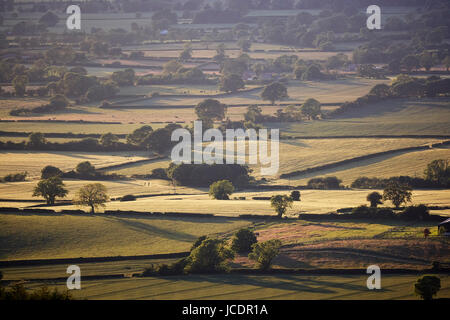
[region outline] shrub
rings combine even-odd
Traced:
[[[17,173],[9,174],[7,175],[2,178],[0,178],[0,182],[18,182],[25,181],[28,174],[27,172],[19,172],[21,173]]]
[[[219,272],[228,270],[227,261],[228,259],[232,259],[234,256],[233,251],[226,247],[223,240],[213,239],[205,239],[199,246],[192,251],[189,257],[186,265],[184,271],[188,273],[204,273]]]
[[[238,231],[235,234],[232,240],[232,242],[231,249],[236,252],[239,253],[246,253],[251,251],[252,249],[252,245],[257,242],[257,238],[254,232],[247,228],[243,228]]]
[[[320,177],[318,178],[314,178],[309,180],[307,184],[307,187],[313,189],[339,189],[343,186],[341,186],[342,180],[341,180],[336,177],[328,177],[322,178],[324,177]]]
[[[204,235],[202,236],[201,236],[195,241],[190,250],[192,253],[192,249],[193,250],[199,246],[200,246],[203,241],[208,237]]]
[[[14,284],[10,289],[6,289],[0,288],[0,300],[72,300],[73,298],[68,290],[61,292],[56,289],[50,290],[46,285],[29,293],[22,284]]]
[[[127,195],[126,195],[122,197],[121,197],[120,201],[122,202],[131,201],[136,201],[136,196],[132,195],[133,194],[129,194]]]
[[[222,200],[229,200],[229,195],[231,195],[234,191],[234,187],[230,181],[226,180],[220,180],[222,181],[217,181],[212,184],[211,185],[209,191],[209,195],[215,199]]]
[[[400,215],[403,219],[410,220],[425,220],[430,216],[428,208],[425,205],[421,204],[420,205],[407,207]]]
[[[427,300],[432,300],[433,296],[437,294],[441,287],[440,278],[436,277],[437,276],[424,275],[423,277],[418,279],[414,286],[414,290],[416,295],[420,296],[422,299]]]
[[[158,179],[168,179],[167,173],[165,169],[161,168],[156,168],[154,169],[153,169],[151,174],[153,178]]]
[[[300,191],[294,190],[296,191],[292,191],[290,195],[290,196],[293,200],[294,201],[300,201]]]

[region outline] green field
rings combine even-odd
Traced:
[[[81,290],[73,290],[74,297],[82,299],[129,299],[138,300],[142,299],[169,300],[202,299],[225,300],[235,300],[244,299],[251,300],[270,299],[297,300],[330,299],[344,300],[349,299],[363,300],[402,299],[418,299],[413,292],[413,286],[419,276],[411,275],[383,275],[382,280],[382,290],[368,290],[366,285],[367,275],[359,275],[338,276],[332,275],[310,276],[290,275],[268,276],[236,275],[193,275],[187,277],[179,276],[155,278],[139,278],[91,281],[83,281]],[[441,289],[438,294],[438,298],[450,298],[450,277],[443,274],[439,276],[441,280]],[[26,285],[30,288],[37,288],[42,284],[35,283]],[[60,284],[58,288],[65,290],[65,284]]]
[[[215,235],[234,231],[251,223],[248,221],[223,218],[142,217],[128,216],[104,216],[100,215],[92,216],[66,215],[57,216],[45,215],[30,215],[0,214],[0,223],[2,247],[0,253],[1,260],[85,257],[124,256],[181,252],[188,251],[196,239],[203,235],[215,236]]]

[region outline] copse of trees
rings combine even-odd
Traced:
[[[314,178],[310,179],[307,183],[307,187],[311,189],[342,189],[342,180],[341,180],[336,177],[317,177],[319,178]]]
[[[216,239],[204,239],[199,246],[192,250],[187,260],[187,263],[184,269],[185,273],[211,273],[227,271],[228,269],[227,261],[234,258],[234,254],[232,250],[227,247],[225,241]]]
[[[345,103],[335,110],[327,114],[328,117],[332,117],[343,113],[350,110],[353,110],[364,107],[371,103],[376,103],[387,99],[400,98],[406,98],[411,97],[415,98],[420,97],[427,97],[446,96],[450,95],[450,79],[443,79],[434,77],[426,78],[416,78],[405,75],[400,75],[393,81],[391,86],[377,85],[367,94],[359,98],[354,101]]]
[[[248,185],[251,181],[250,173],[251,171],[247,166],[236,164],[214,164],[210,165],[206,164],[177,164],[171,163],[167,171],[167,176],[178,185],[183,185],[203,187],[209,187],[214,182],[222,180],[227,180],[231,182],[234,187],[242,187]]]

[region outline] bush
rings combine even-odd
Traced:
[[[423,277],[418,279],[414,286],[414,290],[416,295],[420,296],[422,299],[427,300],[432,300],[433,296],[437,294],[441,287],[440,278],[436,277],[437,276],[424,275]]]
[[[253,244],[252,248],[252,252],[247,256],[252,260],[256,261],[258,268],[262,270],[267,270],[271,267],[273,259],[278,255],[281,245],[281,241],[277,239],[273,239],[262,243],[257,243]]]
[[[188,273],[205,273],[220,272],[228,270],[227,261],[228,259],[232,259],[234,256],[233,251],[227,248],[223,240],[213,239],[205,239],[198,247],[193,250],[188,258],[184,271]]]
[[[430,216],[428,208],[425,205],[421,204],[420,205],[407,207],[400,215],[402,219],[409,220],[425,220]]]
[[[294,190],[296,191],[292,191],[290,196],[293,200],[294,201],[300,201],[300,191]]]
[[[158,179],[168,179],[167,173],[165,169],[161,168],[156,168],[154,169],[153,169],[151,174],[153,178]]]
[[[0,178],[0,182],[21,182],[26,180],[27,172],[21,172],[19,173],[8,174],[2,178]]]
[[[247,228],[243,228],[236,232],[232,240],[232,242],[231,249],[236,252],[239,253],[246,253],[251,251],[252,249],[252,245],[257,242],[257,238],[254,232]]]
[[[10,289],[6,289],[0,288],[0,300],[73,300],[73,298],[68,290],[60,292],[56,289],[50,290],[46,285],[29,293],[22,284],[14,284]]]
[[[231,195],[234,191],[234,187],[230,181],[226,180],[220,180],[222,181],[217,181],[212,184],[211,185],[209,191],[209,195],[215,199],[220,200],[229,200],[229,195]]]
[[[307,184],[307,187],[313,189],[338,189],[342,188],[342,184],[341,186],[342,181],[336,177],[328,177],[322,178],[324,177],[320,177],[318,178],[314,178],[309,180]]]
[[[351,216],[355,218],[368,219],[390,219],[395,218],[395,214],[391,209],[387,208],[383,208],[367,207],[366,205],[362,205],[362,206],[357,207],[352,210]]]
[[[137,197],[131,194],[127,194],[129,195],[126,195],[122,197],[121,197],[120,201],[122,202],[131,201],[136,201],[137,198],[135,198]]]
[[[52,177],[61,176],[63,172],[58,168],[50,165],[48,165],[41,170],[41,179],[47,179]]]

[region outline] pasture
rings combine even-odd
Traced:
[[[85,281],[81,290],[74,290],[74,298],[98,300],[97,299],[169,300],[203,299],[224,300],[238,300],[242,299],[251,300],[277,299],[288,300],[315,300],[319,299],[338,300],[367,300],[377,300],[392,299],[413,300],[418,299],[413,292],[413,286],[417,279],[418,275],[384,275],[382,279],[382,290],[368,290],[366,285],[367,275],[322,275],[318,276],[286,275],[269,276],[243,275],[194,275],[187,277],[177,276]],[[441,289],[438,294],[438,298],[450,298],[450,276],[441,273]],[[26,287],[35,289],[39,287],[42,283],[29,283]],[[65,283],[60,283],[56,287],[65,290]]]
[[[48,165],[56,166],[64,171],[68,171],[74,169],[79,162],[88,161],[96,167],[102,167],[120,164],[132,161],[147,159],[148,153],[144,152],[89,153],[79,152],[60,152],[56,151],[52,152],[26,151],[2,151],[0,154],[0,175],[4,175],[15,172],[28,171],[31,177],[40,177],[41,169]]]
[[[279,128],[286,134],[294,136],[336,136],[355,135],[359,136],[370,135],[450,135],[450,102],[448,98],[428,99],[424,98],[415,100],[409,99],[401,99],[389,100],[366,106],[356,110],[349,111],[335,118],[318,121],[305,121],[301,123],[267,123],[266,126],[270,128]]]
[[[118,216],[102,215],[88,216],[63,214],[58,216],[46,215],[31,215],[0,214],[0,223],[2,246],[0,253],[0,260],[31,259],[41,259],[85,257],[126,256],[181,252],[188,251],[197,238],[203,235],[215,236],[236,231],[241,228],[250,225],[249,221],[224,218],[141,217],[122,215]]]
[[[305,184],[310,179],[316,177],[337,176],[342,180],[344,185],[349,185],[357,178],[362,176],[384,178],[395,176],[405,175],[415,177],[423,177],[423,173],[426,167],[431,161],[439,159],[450,160],[450,148],[432,148],[434,149],[406,152],[397,152],[392,154],[380,156],[369,159],[357,161],[350,164],[341,165],[336,167],[303,174],[287,179],[279,179],[274,183],[284,184],[288,183],[297,184]]]

